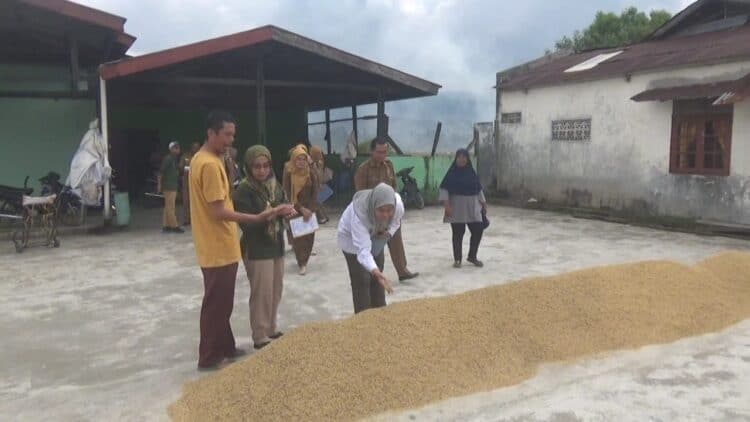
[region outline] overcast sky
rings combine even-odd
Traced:
[[[460,119],[493,120],[494,94],[492,89],[497,71],[540,56],[562,36],[587,26],[598,10],[619,12],[632,5],[644,10],[665,9],[675,14],[693,1],[687,0],[580,0],[572,1],[538,0],[159,0],[76,0],[81,3],[128,18],[125,31],[139,38],[129,53],[141,54],[241,31],[268,24],[272,24],[382,63],[442,85],[440,99],[408,101],[395,107],[405,113],[424,110],[439,114],[461,114]],[[444,120],[451,116],[435,116]]]

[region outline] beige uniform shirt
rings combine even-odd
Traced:
[[[367,159],[357,170],[355,174],[355,187],[356,191],[375,188],[379,183],[385,183],[397,190],[397,186],[395,173],[393,165],[391,161],[386,159],[383,163],[378,163],[371,159]]]

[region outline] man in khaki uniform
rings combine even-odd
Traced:
[[[388,143],[384,138],[378,137],[370,144],[371,158],[360,165],[355,174],[355,190],[358,191],[375,188],[379,183],[385,183],[397,190],[396,176],[392,162],[387,159],[388,149]],[[408,270],[401,228],[399,229],[388,242],[389,250],[393,264],[398,274],[400,281],[406,281],[417,277],[420,273],[413,273]]]
[[[164,197],[164,207],[162,233],[184,233],[184,230],[180,228],[177,220],[175,208],[179,181],[179,169],[178,163],[181,150],[178,142],[174,141],[169,143],[169,152],[162,162],[157,180],[157,191],[163,193]]]
[[[191,160],[194,155],[198,153],[202,146],[203,142],[196,141],[191,144],[191,148],[180,160],[179,170],[182,175],[182,198],[184,214],[184,226],[190,226],[190,211],[189,188],[189,169]]]

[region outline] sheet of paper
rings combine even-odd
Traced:
[[[299,217],[289,220],[289,225],[292,232],[292,236],[296,238],[308,235],[316,232],[319,228],[317,221],[317,219],[314,214],[307,223],[305,222],[303,217]]]

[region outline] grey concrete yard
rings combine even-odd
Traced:
[[[36,248],[17,255],[9,241],[0,245],[0,420],[164,420],[166,407],[179,396],[182,383],[200,376],[195,370],[202,283],[196,264],[190,235],[163,235],[158,232],[158,216],[154,216],[154,229],[140,228],[110,235],[65,237],[59,249]],[[494,420],[523,421],[628,420],[750,420],[750,319],[722,333],[592,359],[565,366],[552,366],[522,385],[453,400],[384,418],[410,420]],[[726,249],[750,250],[750,242],[721,238],[710,238],[572,218],[564,215],[497,207],[490,211],[491,223],[480,252],[486,268],[452,269],[449,228],[441,223],[441,209],[408,212],[403,226],[410,269],[423,275],[409,284],[395,284],[396,293],[388,300],[397,301],[451,294],[528,277],[553,274],[591,266],[654,259],[670,259],[690,263]],[[310,321],[345,318],[353,312],[344,261],[335,244],[335,223],[319,231],[307,276],[298,277],[292,255],[287,255],[284,299],[280,311],[281,328],[287,331]],[[233,325],[240,347],[249,347],[248,285],[241,266],[238,278]],[[390,263],[386,264],[389,276],[396,276]]]

